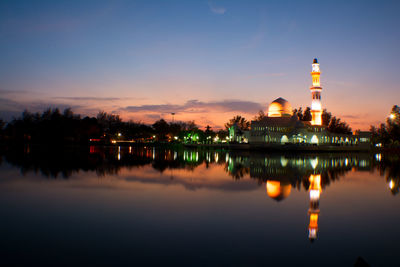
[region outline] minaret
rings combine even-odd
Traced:
[[[321,98],[321,94],[322,88],[320,85],[320,71],[319,64],[317,60],[317,58],[314,58],[312,66],[312,70],[311,74],[312,78],[312,87],[310,87],[311,92],[312,96],[312,102],[311,109],[312,119],[311,124],[314,125],[322,125],[322,113]]]

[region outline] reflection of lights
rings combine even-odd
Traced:
[[[348,159],[346,157],[345,162],[345,166],[348,166]]]
[[[310,190],[310,200],[314,201],[319,200],[320,196],[320,190],[318,190],[312,189],[314,190]]]
[[[281,166],[284,167],[286,167],[288,163],[288,159],[287,159],[283,156],[281,156],[280,163],[281,161]]]
[[[133,147],[129,146],[129,153],[132,153],[132,148]]]
[[[177,152],[175,150],[174,155],[174,160],[178,159],[177,158]]]
[[[215,162],[217,163],[219,158],[219,154],[217,153],[216,152],[214,158],[215,156]]]
[[[314,158],[316,159],[310,159],[310,163],[313,169],[315,169],[318,164],[318,158]]]
[[[121,149],[119,145],[118,147],[118,160],[120,160],[121,156]]]
[[[394,188],[395,184],[393,180],[390,180],[389,184],[389,188],[392,190]]]
[[[375,154],[375,157],[377,161],[381,161],[382,155],[380,154]]]
[[[309,232],[309,238],[312,239],[316,239],[317,235],[317,230],[315,229],[311,229],[310,227]]]

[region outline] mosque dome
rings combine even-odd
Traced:
[[[269,106],[268,111],[268,117],[291,117],[293,113],[291,105],[288,101],[280,97],[272,102]]]
[[[268,196],[278,201],[279,201],[289,196],[291,192],[291,185],[289,184],[283,184],[279,181],[276,181],[268,180],[266,184],[266,188]]]

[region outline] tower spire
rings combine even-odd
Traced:
[[[312,87],[310,87],[311,92],[312,96],[312,102],[311,109],[312,119],[311,124],[314,125],[322,125],[322,113],[321,96],[322,88],[320,84],[320,71],[319,64],[317,58],[314,58],[312,66],[312,70],[311,74],[312,78]]]

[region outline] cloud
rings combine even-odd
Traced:
[[[210,1],[211,2],[208,2],[209,7],[211,11],[215,14],[221,14],[219,15],[225,14],[226,10],[226,8],[217,6]]]
[[[358,119],[362,116],[356,115],[352,115],[346,114],[348,115],[344,115],[340,116],[343,118],[354,119]]]
[[[67,100],[80,101],[114,101],[121,100],[121,98],[109,97],[53,97],[53,99]]]
[[[169,113],[173,112],[178,113],[208,113],[212,111],[227,112],[231,112],[233,111],[249,113],[255,113],[264,108],[262,104],[250,101],[234,100],[227,100],[211,102],[204,102],[196,100],[190,100],[185,103],[181,105],[171,104],[150,105],[130,106],[120,109],[128,112],[146,112]]]
[[[23,94],[30,93],[30,92],[23,90],[10,90],[0,89],[0,94],[3,95],[18,95]]]

